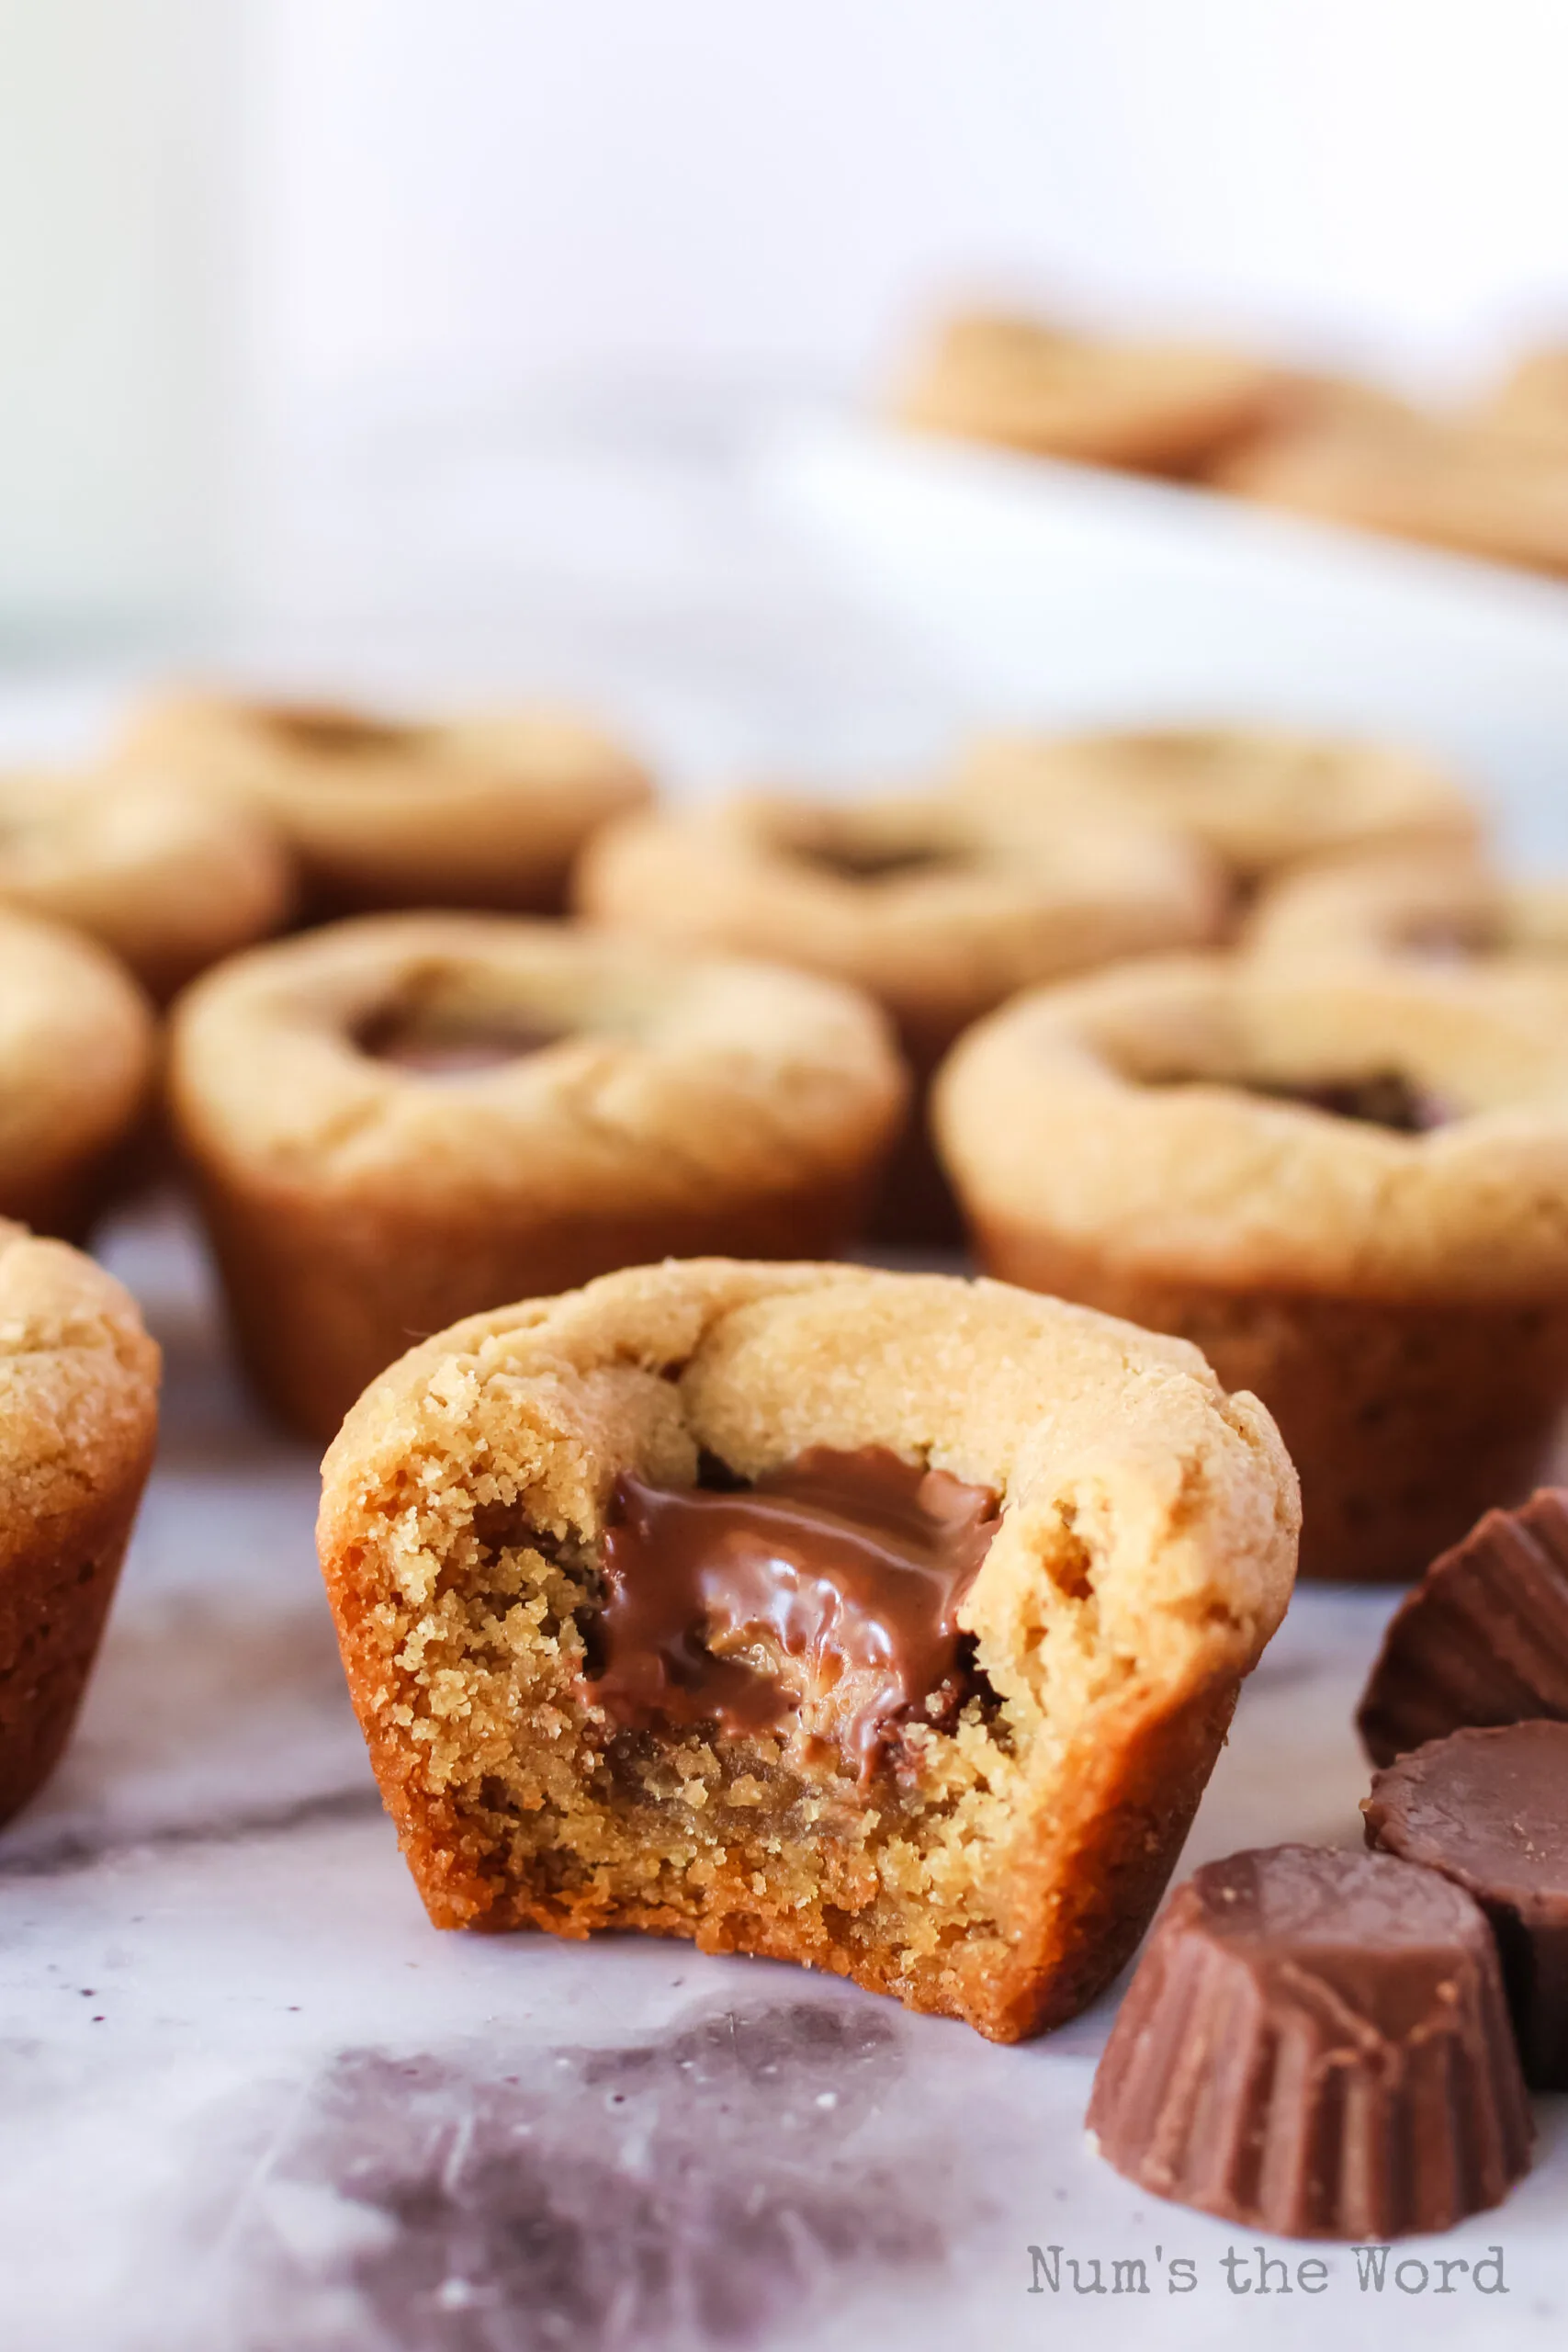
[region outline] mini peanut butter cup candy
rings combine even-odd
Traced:
[[[252,952],[209,975],[182,999],[173,1024],[169,1086],[176,1139],[196,1174],[242,1352],[259,1392],[283,1419],[324,1442],[365,1385],[414,1340],[463,1314],[653,1257],[711,1249],[776,1257],[841,1248],[855,1233],[904,1111],[906,1082],[881,1014],[856,992],[800,974],[539,922],[457,915],[366,917]]]
[[[1238,1688],[1285,1608],[1297,1526],[1293,1473],[1257,1402],[1226,1396],[1193,1350],[1002,1285],[834,1265],[694,1261],[633,1270],[461,1324],[403,1358],[360,1399],[326,1457],[319,1544],[353,1698],[409,1864],[435,1924],[536,1928],[569,1937],[626,1928],[820,1966],[1010,2041],[1072,2016],[1115,1973],[1147,1922],[1223,1739]]]
[[[1087,2119],[1103,2156],[1143,2188],[1239,2223],[1287,2236],[1376,2240],[1441,2230],[1499,2201],[1529,2167],[1531,2125],[1491,1930],[1479,1905],[1458,1884],[1386,1855],[1289,1845],[1239,1854],[1199,1870],[1168,1903],[1119,2011],[1098,2069]]]
[[[6,1819],[38,1792],[66,1747],[92,1668],[156,1442],[159,1353],[120,1283],[76,1250],[0,1220],[0,1820]]]
[[[1473,1895],[1484,1910],[1496,1938],[1526,2079],[1538,2089],[1568,2089],[1568,1722],[1529,1721],[1503,1726],[1461,1730],[1419,1748],[1376,1775],[1363,1809],[1368,1844],[1443,1874]]]
[[[1174,723],[1157,728],[1094,730],[1060,736],[1013,734],[983,736],[972,743],[954,774],[953,789],[966,801],[1024,814],[1094,800],[1190,831],[1222,860],[1243,894],[1307,860],[1382,854],[1443,853],[1456,862],[1474,856],[1481,823],[1479,811],[1456,782],[1428,759],[1402,746],[1252,727]]]
[[[1357,1723],[1366,1751],[1378,1766],[1462,1727],[1501,1725],[1535,1718],[1568,1719],[1568,1490],[1540,1488],[1518,1509],[1487,1510],[1466,1536],[1436,1559],[1391,1619],[1358,1711]]]
[[[62,1237],[81,1238],[129,1173],[153,1083],[155,1044],[154,1016],[141,991],[121,966],[91,940],[57,923],[0,908],[0,1216]]]
[[[574,879],[577,906],[592,918],[687,944],[760,955],[850,982],[877,999],[895,1023],[903,1050],[921,1082],[966,1024],[1023,986],[1156,948],[1204,944],[1215,935],[1224,897],[1217,869],[1199,845],[1147,820],[1080,808],[1043,820],[963,807],[951,796],[931,793],[844,802],[747,794],[711,808],[648,813],[605,828],[586,850]],[[908,1146],[893,1169],[882,1225],[887,1239],[942,1238],[944,1195],[916,1102]]]
[[[898,406],[902,422],[925,429],[1063,459],[1155,472],[1184,474],[1195,471],[1259,424],[1270,407],[1277,380],[1275,370],[1236,353],[1191,343],[1117,341],[1043,320],[1001,312],[960,313],[947,322],[924,352]]]
[[[1568,1230],[1558,1210],[1568,1185],[1568,1046],[1561,982],[1524,973],[1213,958],[1148,962],[1021,996],[967,1033],[937,1076],[933,1129],[983,1263],[993,1273],[1185,1336],[1202,1349],[1227,1386],[1255,1390],[1277,1419],[1303,1478],[1304,1575],[1409,1580],[1491,1504],[1527,1497],[1551,1458],[1568,1387]]]
[[[178,782],[256,813],[280,833],[296,861],[312,914],[319,916],[377,909],[457,907],[533,913],[558,911],[571,860],[596,826],[649,800],[652,787],[642,767],[625,748],[577,715],[548,708],[412,719],[358,708],[211,693],[167,694],[138,713],[117,751],[116,764],[127,774]]]

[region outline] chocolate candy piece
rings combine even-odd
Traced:
[[[815,1762],[831,1748],[864,1781],[904,1721],[951,1723],[967,1692],[956,1612],[998,1525],[997,1496],[874,1446],[849,1452],[813,1448],[749,1488],[664,1490],[623,1473],[613,1488],[602,1555],[606,1600],[594,1631],[598,1664],[588,1691],[616,1721],[635,1728],[713,1722],[725,1734],[790,1734],[799,1761]]]
[[[1417,1749],[1376,1776],[1364,1808],[1368,1843],[1443,1873],[1478,1898],[1495,1933],[1527,2081],[1542,2089],[1568,2089],[1568,1723],[1534,1721],[1499,1727],[1465,1729]]]
[[[1466,1538],[1439,1557],[1394,1612],[1356,1719],[1367,1754],[1379,1765],[1462,1726],[1503,1724],[1533,1718],[1568,1718],[1568,1491],[1545,1487],[1518,1510],[1488,1511]]]
[[[1531,2125],[1493,1939],[1481,1908],[1456,1884],[1382,1854],[1286,1846],[1240,1854],[1201,1869],[1172,1896],[1151,1938],[1100,2062],[1088,2116],[1104,2156],[1142,2188],[1249,2226],[1289,2235],[1376,2239],[1441,2229],[1498,2200],[1528,2166]]]

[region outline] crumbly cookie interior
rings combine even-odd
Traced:
[[[966,1647],[962,1690],[929,1694],[941,1726],[911,1713],[865,1776],[848,1752],[818,1740],[808,1759],[784,1729],[740,1734],[710,1723],[628,1729],[594,1695],[595,1638],[604,1600],[602,1535],[582,1524],[539,1525],[525,1498],[526,1465],[501,1458],[470,1483],[431,1495],[428,1507],[444,1524],[435,1588],[400,1652],[413,1736],[424,1743],[426,1776],[453,1804],[497,1891],[499,1917],[572,1934],[635,1919],[728,1949],[751,1941],[761,1923],[784,1924],[803,1950],[894,1951],[907,1971],[955,1940],[1002,1932],[993,1865],[1017,1790],[1021,1721]],[[718,1458],[687,1422],[688,1471],[714,1477]],[[761,1642],[749,1655],[764,1672],[785,1664]]]

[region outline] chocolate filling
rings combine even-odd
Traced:
[[[1394,1132],[1415,1135],[1428,1132],[1447,1123],[1451,1114],[1437,1098],[1400,1070],[1390,1069],[1354,1079],[1330,1079],[1303,1082],[1249,1081],[1245,1091],[1265,1098],[1299,1103],[1346,1120],[1378,1125]]]
[[[1497,952],[1505,945],[1498,926],[1478,923],[1467,926],[1458,921],[1445,922],[1434,918],[1415,920],[1400,928],[1397,944],[1406,951],[1427,961],[1448,965],[1465,963],[1478,956]]]
[[[400,1005],[378,1010],[354,1032],[354,1045],[367,1057],[429,1078],[458,1077],[494,1069],[545,1048],[567,1034],[563,1029],[508,1013],[485,1014],[456,1010],[445,1014],[434,1008]]]
[[[1254,1079],[1218,1080],[1238,1091],[1264,1100],[1298,1104],[1348,1121],[1378,1125],[1393,1132],[1413,1135],[1427,1133],[1448,1123],[1455,1115],[1445,1102],[1401,1071],[1392,1068],[1352,1078],[1329,1077],[1297,1081]],[[1189,1071],[1174,1075],[1146,1077],[1143,1082],[1157,1086],[1206,1082]]]
[[[603,1547],[604,1606],[594,1629],[591,1696],[622,1726],[642,1729],[711,1724],[728,1736],[788,1733],[807,1762],[834,1748],[864,1783],[907,1722],[950,1727],[977,1683],[956,1616],[999,1523],[997,1495],[871,1445],[850,1453],[814,1447],[748,1488],[663,1490],[624,1472],[612,1489]]]
[[[790,854],[799,862],[840,879],[871,882],[955,866],[964,862],[959,853],[940,847],[896,846],[863,843],[840,842],[829,844],[792,844]]]

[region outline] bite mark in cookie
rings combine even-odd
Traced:
[[[626,1928],[817,1965],[1010,2041],[1071,2016],[1114,1973],[1144,1928],[1219,1748],[1238,1689],[1284,1608],[1297,1531],[1293,1473],[1256,1400],[1225,1396],[1195,1351],[1044,1298],[950,1278],[712,1260],[635,1269],[457,1326],[395,1365],[355,1407],[325,1462],[320,1545],[353,1697],[411,1869],[436,1924],[534,1928],[570,1937]]]

